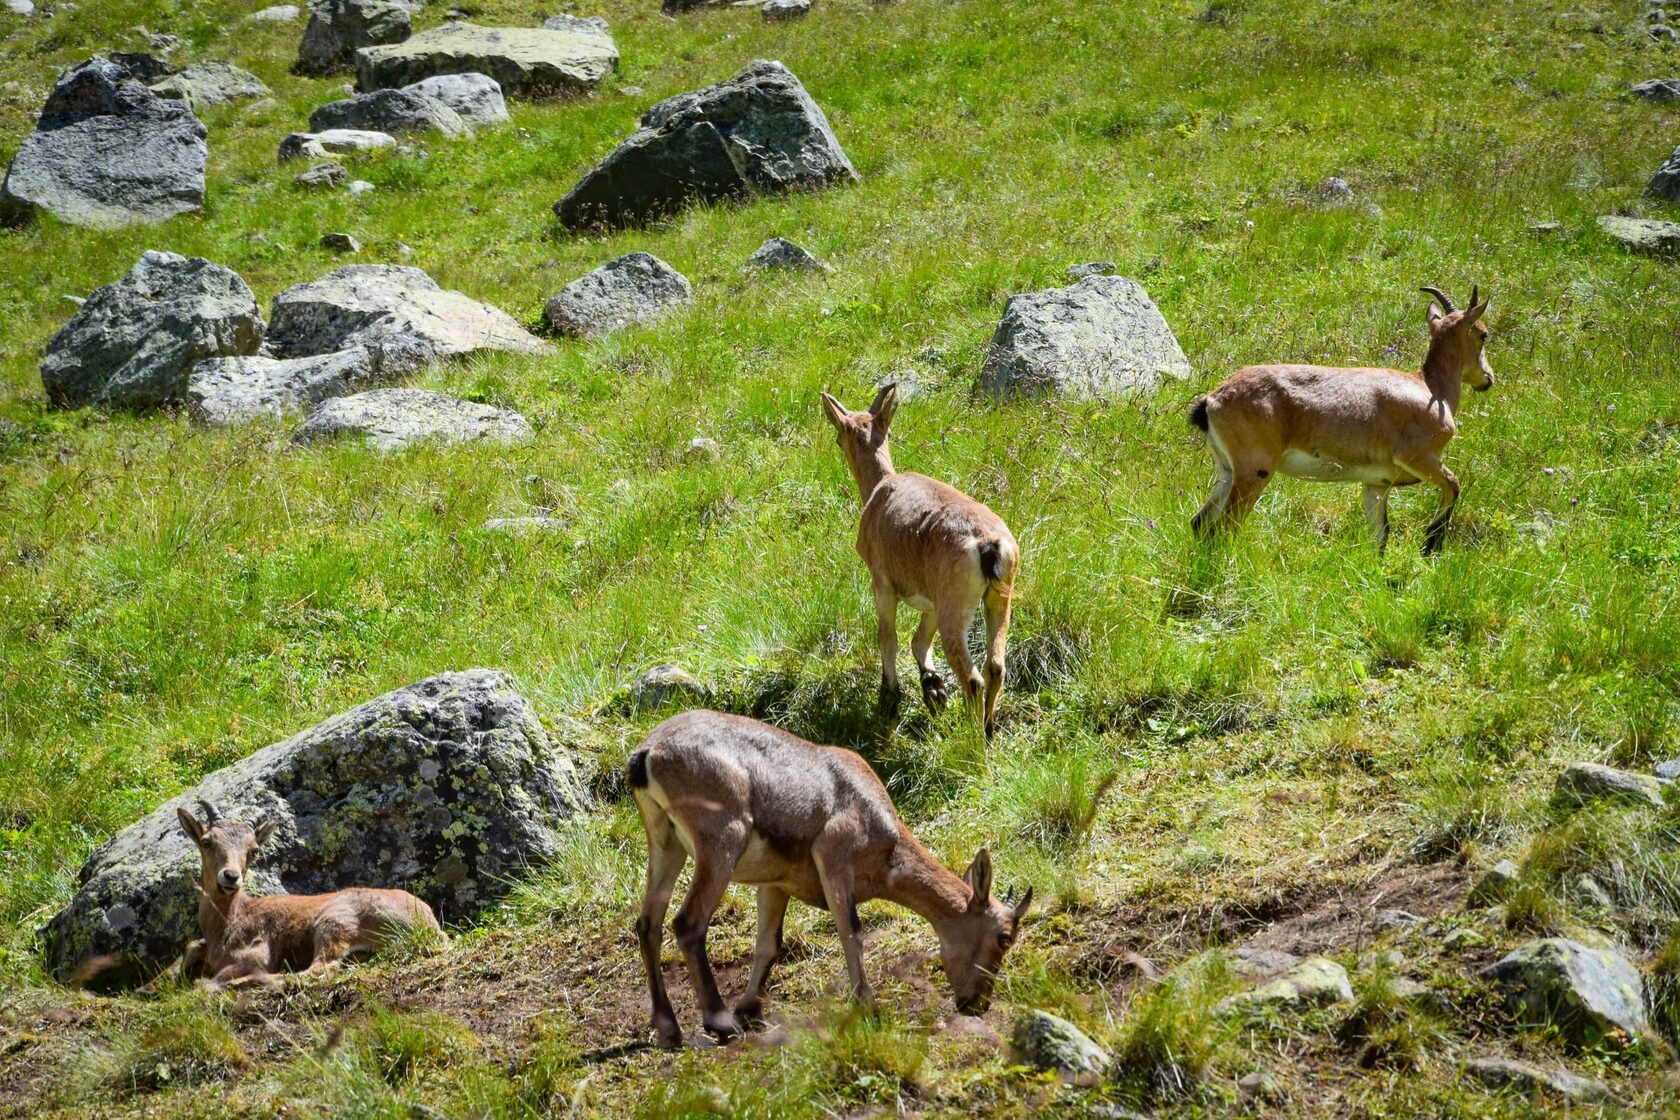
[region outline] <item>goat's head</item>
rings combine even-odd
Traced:
[[[899,402],[899,387],[895,383],[881,387],[867,411],[851,412],[836,398],[825,392],[821,396],[824,413],[836,430],[839,444],[855,474],[862,466],[881,463],[883,459],[890,465],[887,455],[888,432]]]
[[[247,868],[258,850],[273,835],[273,821],[261,819],[254,825],[225,817],[213,803],[200,799],[198,803],[204,815],[203,821],[185,806],[178,808],[177,815],[183,830],[198,848],[201,858],[201,878],[204,891],[212,898],[228,898],[240,891]]]
[[[1485,391],[1493,387],[1494,377],[1485,352],[1488,329],[1482,321],[1489,300],[1479,299],[1479,287],[1474,286],[1469,307],[1460,311],[1445,293],[1434,287],[1423,287],[1423,291],[1435,297],[1439,304],[1432,302],[1428,308],[1427,319],[1431,332],[1431,350],[1441,347],[1451,361],[1455,362],[1462,378],[1478,391]]]
[[[993,870],[989,852],[982,848],[962,878],[971,890],[969,905],[958,918],[938,929],[943,967],[951,985],[957,1009],[964,1014],[980,1014],[986,1009],[1004,955],[1014,942],[1020,922],[1031,904],[1033,892],[1030,886],[1017,902],[1012,891],[1002,901],[991,896]]]

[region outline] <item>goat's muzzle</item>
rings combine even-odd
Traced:
[[[240,876],[230,870],[224,870],[217,875],[217,887],[224,893],[232,894],[240,888]]]

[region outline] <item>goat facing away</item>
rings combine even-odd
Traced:
[[[273,821],[261,820],[254,825],[226,817],[210,801],[198,801],[206,819],[202,822],[185,806],[176,811],[182,828],[200,851],[202,876],[194,884],[200,896],[198,915],[203,937],[190,945],[180,964],[185,977],[202,971],[210,988],[254,984],[273,986],[275,974],[285,967],[315,976],[339,965],[348,954],[372,950],[407,929],[426,928],[442,936],[441,928],[429,904],[404,890],[354,887],[323,894],[254,897],[243,892],[244,875],[252,858],[273,833]]]
[[[947,661],[970,705],[981,695],[982,681],[970,658],[965,638],[976,609],[983,606],[987,630],[983,715],[986,736],[995,732],[997,700],[1004,684],[1006,643],[1014,584],[1021,561],[1020,549],[1004,521],[987,507],[949,485],[920,474],[895,472],[888,448],[888,432],[900,399],[897,385],[882,387],[867,411],[853,413],[827,392],[821,395],[824,412],[835,430],[864,504],[855,547],[870,571],[878,617],[878,640],[882,662],[881,705],[888,713],[895,712],[901,693],[897,673],[897,605],[901,600],[922,613],[911,644],[925,703],[932,712],[942,710],[946,700],[945,682],[932,664],[932,640],[937,629]]]
[[[783,919],[790,898],[830,911],[840,934],[852,993],[863,1004],[873,1001],[863,970],[860,901],[888,898],[928,920],[938,937],[943,966],[959,1011],[974,1014],[985,1009],[1000,964],[1032,899],[1030,887],[1019,901],[993,899],[991,857],[983,848],[961,878],[947,869],[917,840],[898,816],[887,790],[863,758],[848,749],[817,745],[754,719],[694,709],[668,719],[653,730],[627,761],[627,775],[649,843],[647,890],[635,929],[650,988],[653,1027],[662,1046],[677,1047],[683,1038],[664,984],[661,967],[662,925],[678,875],[691,855],[696,863],[691,885],[671,924],[710,1033],[729,1038],[760,1015],[766,978],[781,952]],[[757,886],[757,925],[754,963],[744,993],[731,1011],[722,1000],[706,952],[706,935],[715,910],[731,881]]]
[[[1439,303],[1428,307],[1429,346],[1420,374],[1386,368],[1267,365],[1241,368],[1216,389],[1192,403],[1191,422],[1205,434],[1216,462],[1217,477],[1212,494],[1191,522],[1196,536],[1204,538],[1240,524],[1275,473],[1310,480],[1362,483],[1364,512],[1380,553],[1388,537],[1388,498],[1391,487],[1430,483],[1440,492],[1439,506],[1426,531],[1424,552],[1439,551],[1460,491],[1458,480],[1440,458],[1457,429],[1455,417],[1466,380],[1477,392],[1491,388],[1494,378],[1485,353],[1488,328],[1481,322],[1488,304],[1474,287],[1469,307],[1460,311],[1440,289],[1424,287]]]

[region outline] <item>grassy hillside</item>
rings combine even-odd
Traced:
[[[1475,1054],[1521,1054],[1606,1078],[1635,1113],[1660,1111],[1676,1086],[1665,1046],[1570,1055],[1550,1031],[1514,1027],[1474,969],[1539,930],[1613,937],[1666,978],[1680,970],[1680,812],[1551,808],[1551,778],[1567,760],[1639,765],[1680,754],[1680,292],[1670,264],[1621,252],[1592,221],[1614,211],[1677,217],[1639,192],[1680,138],[1680,108],[1631,100],[1625,87],[1677,65],[1641,33],[1642,4],[1321,2],[822,0],[806,21],[769,25],[743,9],[663,18],[653,0],[602,0],[624,63],[592,98],[513,108],[513,125],[353,164],[371,195],[302,193],[273,152],[343,81],[289,75],[302,26],[241,23],[267,0],[87,0],[45,19],[0,19],[0,160],[25,138],[57,69],[99,50],[143,48],[132,27],[181,36],[174,60],[229,59],[266,80],[273,103],[208,111],[211,179],[204,213],[108,234],[50,223],[0,236],[0,596],[0,1113],[22,1115],[678,1116],[1077,1115],[1112,1104],[1186,1117],[1240,1112],[1237,1078],[1269,1070],[1294,1116],[1530,1115],[1556,1103],[1490,1095],[1459,1072]],[[566,855],[443,954],[407,953],[283,995],[96,999],[47,981],[33,939],[100,841],[209,771],[366,698],[441,670],[506,668],[598,775],[603,808],[568,834]],[[612,776],[655,717],[626,717],[618,700],[637,671],[670,660],[705,678],[726,706],[865,753],[933,849],[959,869],[982,843],[1041,898],[986,1022],[1000,1035],[1027,1006],[1066,1014],[1117,1054],[1117,1076],[1094,1091],[1063,1090],[1016,1067],[985,1032],[954,1033],[929,929],[884,903],[864,908],[883,1015],[864,1019],[838,1003],[843,966],[828,916],[795,909],[770,1009],[787,1027],[768,1043],[667,1055],[640,1048],[647,1007],[629,926],[644,861],[640,828]],[[520,409],[539,429],[531,444],[375,454],[356,446],[293,448],[287,422],[208,431],[179,416],[49,410],[36,365],[72,304],[153,248],[209,257],[242,273],[262,300],[346,262],[316,245],[333,230],[537,325],[545,299],[596,263],[645,248],[695,282],[692,310],[609,339],[437,368],[414,383]],[[1189,399],[1251,360],[1418,364],[1426,338],[1420,282],[1465,291],[1491,292],[1493,393],[1467,397],[1448,459],[1465,491],[1442,557],[1417,555],[1433,495],[1397,493],[1389,555],[1372,551],[1353,488],[1281,482],[1228,551],[1201,556],[1187,538],[1212,465],[1184,417]],[[852,545],[857,498],[816,399],[824,388],[856,407],[893,376],[913,386],[893,428],[897,465],[951,480],[1006,517],[1026,554],[999,738],[987,748],[959,713],[877,724],[873,602]],[[784,60],[825,108],[862,181],[838,191],[692,211],[658,228],[588,238],[562,231],[548,209],[659,98],[726,78],[757,56]],[[1197,374],[1140,403],[993,402],[971,388],[1006,296],[1062,282],[1067,264],[1101,258],[1143,283],[1175,329]],[[1237,945],[1331,953],[1354,973],[1357,1008],[1232,1020],[1215,1015]],[[1383,936],[1434,999],[1407,1006],[1386,967],[1358,966],[1382,906],[1426,915],[1418,933]],[[740,263],[768,235],[789,236],[836,266],[826,277],[747,277]],[[735,890],[711,942],[726,988],[741,984],[751,952],[751,895]],[[1502,855],[1524,863],[1519,900],[1498,911],[1466,911],[1458,893]],[[510,540],[480,524],[552,506],[569,531]],[[534,0],[468,3],[477,22],[532,25],[554,10]],[[1326,210],[1311,194],[1331,174],[1353,186],[1355,204]],[[1609,909],[1580,899],[1583,871],[1613,890]],[[684,453],[696,435],[719,442],[715,462]]]

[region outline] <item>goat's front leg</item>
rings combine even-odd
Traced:
[[[722,1000],[706,951],[706,937],[710,921],[727,888],[735,866],[745,848],[747,826],[738,821],[718,822],[694,828],[699,841],[695,855],[695,871],[689,890],[671,925],[689,970],[691,981],[702,1007],[704,1028],[720,1039],[728,1039],[741,1033],[740,1023]]]
[[[881,678],[879,701],[882,714],[888,718],[896,717],[901,697],[901,690],[897,673],[898,640],[896,618],[898,597],[889,585],[877,583],[874,588],[878,619],[877,637],[881,661]]]
[[[856,909],[855,883],[850,853],[842,844],[830,842],[814,848],[812,852],[828,907],[840,935],[853,997],[860,1005],[874,1007],[874,998],[863,969],[861,920]]]
[[[1446,532],[1460,492],[1460,486],[1454,474],[1432,453],[1398,465],[1419,479],[1436,487],[1440,495],[1437,511],[1427,527],[1423,551],[1426,555],[1438,553],[1443,545]]]
[[[757,917],[758,921],[754,963],[746,990],[734,1008],[735,1016],[743,1023],[761,1020],[763,990],[772,967],[781,954],[783,921],[790,897],[787,892],[777,887],[767,885],[757,888]]]

